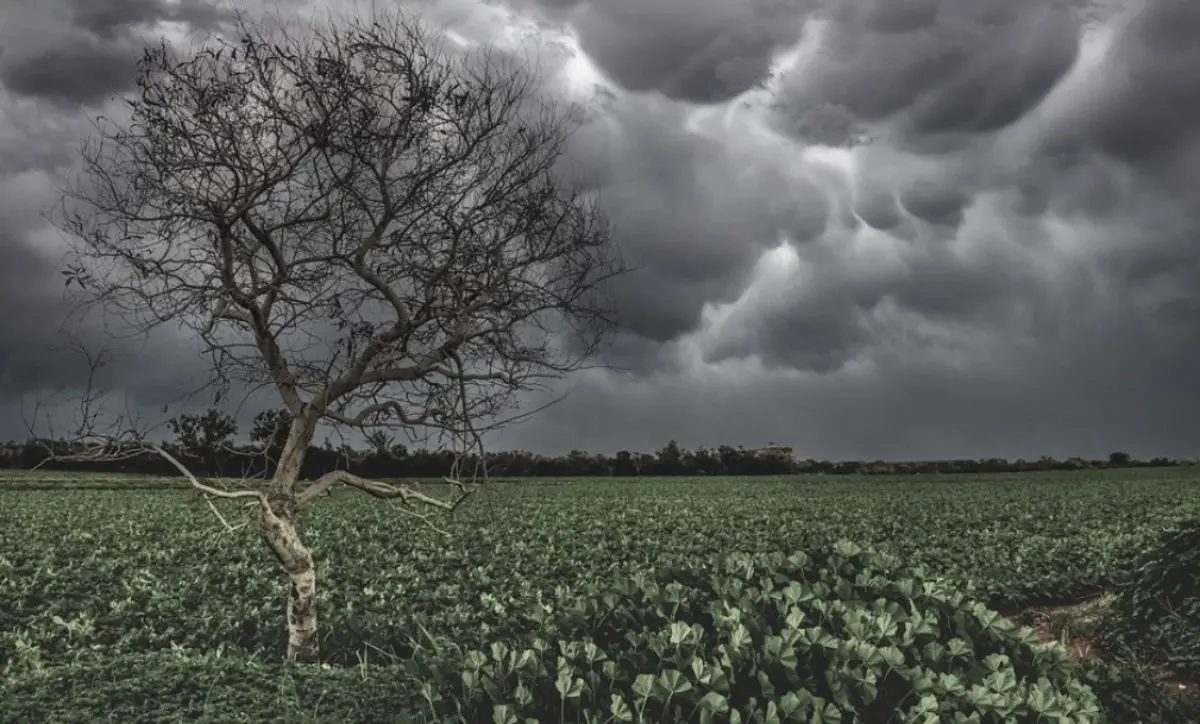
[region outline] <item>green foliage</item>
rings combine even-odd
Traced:
[[[325,656],[333,664],[405,654],[418,627],[464,646],[480,645],[507,630],[531,630],[543,605],[562,609],[586,584],[653,563],[681,566],[732,551],[806,550],[846,538],[895,555],[908,564],[973,584],[985,604],[1011,608],[1073,596],[1110,583],[1121,556],[1144,545],[1191,494],[1191,482],[1167,478],[1134,488],[1123,482],[1048,484],[1033,478],[968,483],[737,481],[655,481],[507,487],[494,503],[477,501],[455,515],[449,540],[372,500],[347,492],[319,502],[302,521],[318,562]],[[101,644],[116,653],[155,651],[177,644],[196,648],[233,647],[250,621],[257,630],[250,647],[268,656],[283,656],[282,582],[263,546],[248,529],[233,537],[222,533],[202,502],[180,491],[0,491],[0,664],[16,657],[52,662],[65,650]]]
[[[1190,696],[1167,690],[1155,675],[1143,667],[1125,662],[1115,662],[1099,660],[1090,660],[1082,663],[1081,679],[1092,689],[1100,701],[1109,721],[1115,724],[1175,724],[1200,721],[1200,701],[1194,695]]]
[[[455,694],[431,706],[436,717],[462,711],[470,721],[484,721],[486,713],[503,711],[496,721],[635,721],[972,722],[1100,721],[1099,704],[1060,648],[1039,644],[1034,637],[942,580],[927,578],[924,571],[905,569],[891,556],[872,554],[845,540],[827,548],[791,554],[735,554],[709,566],[640,573],[580,598],[557,622],[547,624],[548,638],[535,637],[526,644],[493,643],[488,650],[467,652]]]
[[[183,414],[168,421],[168,428],[176,437],[176,454],[193,473],[200,475],[219,475],[223,458],[227,463],[233,436],[237,436],[238,428],[236,422],[232,417],[214,408],[210,408],[203,414]]]
[[[214,456],[219,448],[230,443],[231,438],[237,435],[238,429],[236,422],[232,417],[215,409],[211,408],[203,414],[183,414],[168,421],[168,429],[177,436],[177,443],[181,449],[197,457]]]
[[[1200,518],[1177,522],[1124,566],[1115,589],[1116,597],[1103,626],[1106,647],[1119,654],[1126,654],[1164,666],[1179,673],[1195,678],[1200,677]]]
[[[293,667],[277,662],[269,663],[183,651],[112,656],[101,652],[87,652],[68,664],[0,680],[0,722],[52,722],[66,724],[111,721],[151,724],[170,722],[216,724],[254,724],[270,722],[293,724],[380,721],[424,721],[407,717],[405,712],[418,710],[422,702],[419,684],[391,669]],[[386,719],[380,719],[380,712],[391,712]]]
[[[387,669],[282,669],[276,665],[182,651],[105,659],[90,651],[74,656],[69,665],[20,673],[0,688],[8,707],[0,715],[15,720],[36,712],[59,721],[84,721],[99,714],[134,721],[308,721],[361,721],[370,712],[411,711],[412,721],[843,722],[1100,722],[1099,704],[1059,648],[1043,645],[949,583],[900,566],[898,560],[841,541],[830,548],[792,554],[738,554],[690,568],[657,569],[593,587],[563,612],[543,618],[541,631],[492,641],[486,648],[468,650],[420,645],[403,664]],[[169,702],[169,709],[147,712],[145,701]]]
[[[924,567],[924,580],[955,603],[925,601],[920,608],[954,624],[937,641],[948,648],[955,636],[971,644],[974,662],[959,661],[946,672],[986,681],[988,654],[1006,655],[1015,677],[1036,680],[1023,648],[1012,649],[1007,634],[982,633],[972,600],[1007,609],[1064,598],[1113,583],[1128,552],[1148,546],[1194,496],[1194,480],[1168,472],[1153,480],[985,477],[944,482],[869,479],[639,480],[515,485],[455,513],[448,539],[351,490],[320,501],[301,521],[318,563],[323,658],[337,670],[423,683],[442,679],[465,696],[459,666],[473,650],[493,658],[492,643],[538,651],[548,676],[540,691],[556,691],[559,661],[585,681],[584,650],[562,651],[559,641],[586,646],[586,637],[623,671],[630,692],[638,673],[661,675],[654,648],[674,623],[700,626],[706,666],[733,634],[719,627],[709,604],[736,605],[757,649],[788,630],[769,609],[775,600],[746,592],[765,588],[729,569],[729,553],[762,577],[769,568],[794,565],[763,554],[764,550],[809,551],[818,573],[801,566],[805,582],[835,587],[840,571],[818,572],[838,539],[850,539],[903,560],[905,568],[858,562],[893,583]],[[282,578],[252,531],[223,534],[202,502],[181,491],[61,490],[15,491],[0,489],[0,678],[22,688],[0,701],[43,697],[36,682],[94,676],[99,683],[126,661],[158,661],[155,656],[177,656],[208,672],[210,654],[228,668],[284,659]],[[876,620],[875,599],[882,597],[913,615],[902,599],[859,582],[855,573],[827,613],[806,613],[800,629],[814,627],[847,641],[850,620]],[[1086,675],[1107,708],[1150,709],[1136,680],[1089,670]],[[147,665],[118,682],[94,684],[97,691],[121,687],[164,698]],[[676,611],[649,602],[670,586],[690,603]],[[883,695],[892,696],[913,682],[891,672]],[[410,697],[414,693],[393,680],[378,697]],[[1073,677],[1066,669],[1051,688],[1070,697]],[[294,706],[310,712],[315,703],[305,698]],[[673,667],[698,682],[693,669]]]

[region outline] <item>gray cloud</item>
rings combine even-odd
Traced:
[[[90,106],[106,100],[113,94],[130,87],[134,75],[137,60],[130,48],[122,46],[115,47],[103,45],[96,41],[86,41],[59,48],[51,48],[9,65],[0,72],[0,79],[9,91],[31,97],[42,97],[67,107]]]
[[[1109,58],[1110,68],[1116,74],[1101,96],[1111,114],[1094,115],[1089,129],[1104,150],[1130,161],[1150,161],[1160,154],[1168,154],[1181,146],[1193,144],[1200,133],[1200,79],[1194,71],[1200,64],[1200,50],[1193,41],[1200,29],[1200,7],[1180,0],[1166,0],[1150,5],[1134,19],[1121,37]]]
[[[0,317],[0,392],[38,388],[52,383],[57,373],[46,367],[46,344],[51,336],[46,333],[43,320],[38,313],[26,314],[9,312]],[[0,304],[4,310],[38,310],[55,305],[61,297],[54,285],[57,274],[52,261],[39,256],[33,251],[10,237],[0,239],[5,249],[4,262],[0,267]]]
[[[168,331],[148,340],[112,338],[113,327],[93,314],[78,315],[65,291],[59,260],[62,238],[46,221],[55,212],[64,173],[77,164],[80,141],[90,130],[82,107],[113,112],[109,98],[132,87],[136,60],[157,22],[178,22],[195,32],[209,31],[230,15],[203,2],[175,5],[166,2],[71,0],[31,4],[7,13],[0,31],[0,172],[0,308],[7,310],[0,317],[0,438],[21,437],[27,434],[19,412],[36,398],[49,402],[87,382],[87,362],[72,349],[79,342],[94,352],[107,347],[115,361],[99,373],[95,384],[113,388],[135,407],[156,408],[178,400],[197,385],[204,367],[190,341]]]
[[[145,27],[161,21],[179,22],[197,30],[207,30],[215,28],[232,18],[232,13],[213,2],[202,0],[174,3],[163,0],[66,0],[73,25],[108,41],[123,39],[132,28]]]
[[[1130,358],[1120,346],[1148,342],[1134,327],[1109,343],[1081,346],[1071,352],[1053,348],[1027,352],[1019,364],[1006,359],[1007,369],[958,370],[928,363],[846,370],[824,376],[802,375],[748,365],[684,377],[666,375],[635,384],[624,380],[595,384],[576,391],[564,405],[547,410],[543,416],[506,432],[505,445],[528,446],[534,441],[546,449],[567,449],[585,439],[589,449],[656,449],[671,437],[689,445],[744,444],[751,447],[778,440],[794,446],[797,456],[824,459],[932,459],[1003,456],[1035,459],[1041,454],[1103,456],[1118,448],[1142,456],[1195,454],[1196,414],[1190,408],[1200,396],[1200,389],[1180,350],[1153,339],[1154,354]],[[1164,375],[1172,384],[1158,382]]]
[[[179,4],[156,0],[48,0],[43,3],[6,16],[6,28],[0,32],[5,52],[0,57],[0,81],[8,92],[34,98],[45,98],[67,110],[103,103],[113,95],[132,88],[136,63],[145,43],[145,37],[159,22],[181,23],[196,32],[211,31],[230,19],[232,14],[204,0]]]
[[[969,196],[960,189],[923,180],[914,182],[903,190],[900,195],[900,203],[903,209],[912,215],[930,224],[957,227],[962,221],[964,210],[971,200]]]
[[[984,0],[968,3],[945,3],[934,0],[851,0],[835,4],[816,54],[785,76],[783,114],[831,105],[863,121],[880,121],[900,113],[897,130],[912,136],[995,131],[1019,119],[1044,97],[1071,66],[1077,54],[1081,18],[1063,6],[1032,0]]]
[[[604,360],[625,371],[589,373],[563,383],[569,399],[497,438],[493,444],[548,451],[652,449],[675,437],[684,445],[786,441],[802,454],[829,458],[1104,454],[1121,447],[1140,455],[1193,454],[1200,430],[1200,334],[1200,214],[1195,209],[1200,157],[1200,7],[1187,0],[1156,0],[1141,7],[1112,8],[1091,21],[1071,3],[1027,0],[845,0],[835,3],[532,0],[422,0],[414,5],[467,38],[535,49],[555,89],[566,72],[591,121],[576,137],[564,164],[598,194],[634,272],[614,285],[622,329]],[[0,304],[26,313],[0,318],[0,407],[23,392],[70,384],[77,366],[47,351],[54,343],[61,283],[41,216],[83,130],[76,110],[129,86],[121,68],[158,21],[180,18],[180,11],[151,1],[78,2],[24,8],[1,32],[0,80],[9,96],[0,111]],[[168,336],[125,351],[129,363],[111,379],[148,408],[179,395],[203,368],[182,338]],[[192,4],[187,28],[213,28],[221,14]],[[0,432],[15,429],[8,408],[2,408]]]
[[[753,87],[766,78],[774,53],[798,39],[808,13],[817,5],[813,2],[778,3],[762,0],[734,3],[721,0],[600,0],[573,2],[566,0],[530,0],[553,17],[568,21],[578,34],[583,52],[618,85],[629,91],[657,91],[672,99],[712,104],[730,99]]]
[[[661,99],[631,97],[613,104],[610,118],[619,130],[613,134],[603,164],[602,195],[629,263],[640,270],[617,282],[619,310],[628,330],[662,342],[695,328],[704,302],[736,299],[760,254],[776,245],[782,232],[801,242],[819,237],[826,227],[830,207],[825,193],[810,179],[790,173],[784,160],[764,158],[761,149],[733,144],[685,131],[685,114]],[[598,159],[585,142],[579,163]]]

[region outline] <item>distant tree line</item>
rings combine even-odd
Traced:
[[[1113,452],[1105,460],[1057,459],[1045,455],[1035,460],[993,458],[896,462],[874,461],[823,461],[797,458],[791,447],[772,444],[758,448],[724,445],[714,448],[684,449],[673,439],[655,453],[620,451],[613,456],[574,450],[563,456],[547,456],[524,451],[497,452],[486,455],[488,475],[503,477],[771,475],[802,473],[840,475],[895,475],[927,473],[987,473],[1194,465],[1200,460],[1158,457],[1142,462],[1123,452]],[[184,414],[170,420],[167,427],[176,438],[164,446],[197,474],[212,477],[269,477],[284,441],[289,420],[286,412],[271,410],[254,417],[247,445],[233,442],[240,430],[232,417],[214,408],[198,415]],[[339,468],[370,478],[439,478],[447,473],[455,461],[452,453],[418,448],[411,449],[382,433],[375,433],[361,449],[344,443],[334,446],[327,438],[322,446],[310,447],[304,463],[303,477],[311,479]],[[49,449],[60,455],[76,452],[69,443],[60,440],[32,439],[0,443],[0,469],[28,469],[37,466],[53,470],[140,473],[172,477],[180,473],[158,456],[136,455],[114,462],[110,454],[102,462],[47,460]],[[459,461],[459,468],[469,467],[477,461]]]

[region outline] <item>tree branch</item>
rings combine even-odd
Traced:
[[[447,501],[427,495],[406,485],[395,485],[364,478],[342,470],[336,470],[323,475],[297,495],[297,507],[302,506],[329,492],[332,487],[340,483],[357,489],[373,497],[388,500],[398,500],[406,505],[424,504],[448,512],[453,512],[473,491],[461,482],[447,478],[442,478],[459,492]]]
[[[265,504],[265,497],[260,491],[246,490],[225,491],[217,489],[203,483],[184,465],[175,457],[168,452],[160,445],[155,444],[150,446],[149,450],[159,455],[178,470],[189,482],[193,488],[206,495],[226,499],[239,499],[252,498]]]
[[[419,415],[415,417],[409,417],[401,404],[393,400],[377,402],[362,409],[356,414],[349,414],[340,411],[326,410],[322,413],[322,417],[345,426],[360,429],[377,426],[385,426],[381,423],[372,421],[374,416],[389,412],[395,416],[395,421],[386,424],[404,427],[415,427],[426,423],[430,417],[437,413],[437,408],[427,408]]]

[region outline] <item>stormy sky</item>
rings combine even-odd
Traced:
[[[672,437],[684,445],[789,443],[800,456],[831,459],[1098,456],[1120,449],[1141,457],[1200,455],[1200,43],[1200,4],[1192,0],[423,0],[409,3],[463,44],[488,43],[537,56],[552,91],[589,108],[589,123],[573,138],[569,161],[595,184],[632,272],[617,283],[619,334],[603,359],[616,369],[589,371],[564,381],[565,401],[492,439],[492,446],[545,452],[655,450]],[[134,90],[134,64],[145,44],[163,37],[186,47],[229,20],[229,8],[215,0],[8,0],[0,27],[0,438],[25,437],[20,407],[41,393],[70,393],[83,379],[81,360],[63,351],[62,239],[47,220],[94,116],[113,107],[112,96]],[[195,384],[205,366],[188,337],[166,329],[144,344],[121,343],[103,381],[152,418]],[[273,0],[268,10],[286,16],[339,7],[340,0]],[[102,321],[92,318],[72,332],[90,344],[104,339]],[[244,426],[268,398],[255,398],[238,414]]]

